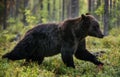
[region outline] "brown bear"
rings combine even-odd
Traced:
[[[27,32],[22,40],[18,42],[18,43],[11,52],[8,53],[2,56],[2,58],[7,58],[11,60],[15,60],[26,59],[26,62],[35,61],[37,61],[39,65],[40,64],[41,64],[45,56],[46,57],[47,57],[55,55],[59,53],[61,53],[61,56],[64,63],[67,67],[71,67],[75,68],[74,62],[73,59],[73,55],[75,55],[75,57],[82,60],[89,61],[95,64],[96,65],[103,65],[103,63],[97,60],[96,57],[87,51],[84,44],[85,44],[85,37],[88,36],[92,36],[100,38],[103,38],[103,35],[101,31],[100,32],[99,24],[97,20],[94,16],[90,15],[86,15],[82,14],[81,17],[70,19],[68,19],[64,21],[61,23],[57,24],[55,23],[41,24],[33,28]]]

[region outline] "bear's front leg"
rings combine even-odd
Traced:
[[[75,68],[75,67],[73,59],[73,53],[74,51],[72,47],[69,43],[64,42],[62,45],[61,52],[62,59],[64,63],[67,67],[70,67]]]
[[[96,65],[100,66],[104,64],[103,63],[97,60],[97,58],[86,49],[85,43],[85,39],[79,43],[77,50],[75,54],[75,56],[78,60],[79,59],[92,62],[93,63]]]
[[[93,63],[95,63],[93,64],[100,66],[98,65],[103,65],[103,63],[99,61],[98,61],[96,57],[86,50],[77,50],[75,54],[75,56],[78,60],[79,59],[92,62]]]

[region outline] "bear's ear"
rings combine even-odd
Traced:
[[[85,19],[87,17],[83,14],[81,15],[82,19]]]
[[[81,16],[82,20],[88,20],[88,17],[86,15],[82,14]]]
[[[90,13],[86,13],[86,15],[90,15]]]

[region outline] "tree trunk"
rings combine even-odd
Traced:
[[[71,17],[75,17],[78,16],[79,12],[79,0],[71,0]]]
[[[109,10],[111,14],[112,8],[112,0],[110,0],[110,9]]]
[[[15,18],[18,16],[20,4],[20,0],[16,0],[16,9]]]
[[[62,0],[59,0],[59,21],[62,21]]]
[[[53,0],[53,12],[52,17],[55,22],[56,18],[55,19],[56,15],[55,12],[56,14],[56,10],[55,6],[56,0]]]
[[[33,5],[32,14],[35,15],[36,13],[36,12],[38,5],[38,1],[36,0],[37,1],[33,3]]]
[[[6,29],[7,25],[6,23],[7,17],[7,0],[4,0],[4,11],[3,24],[3,29]]]
[[[50,14],[51,16],[50,9],[50,0],[48,0],[47,6],[48,16],[49,21],[51,21],[51,17]]]
[[[65,12],[64,14],[65,8],[65,0],[62,0],[62,20],[64,20],[64,16]]]
[[[67,0],[66,4],[67,2],[66,6],[67,10],[66,14],[67,12],[67,18],[70,18],[71,16],[71,1],[69,0]]]
[[[91,0],[88,0],[88,12],[91,12]]]
[[[109,17],[108,13],[109,15],[108,11],[108,7],[109,3],[108,5],[108,0],[104,0],[104,4],[105,2],[104,7],[104,34],[105,36],[108,35],[108,26],[109,20],[108,15]]]
[[[39,0],[40,6],[40,11],[44,10],[43,9],[43,2],[42,4],[43,0]],[[42,23],[43,16],[41,14],[40,19],[40,23]]]
[[[101,5],[101,1],[99,0],[97,0],[96,9]]]
[[[97,0],[96,3],[96,11],[98,9],[101,4],[101,0]],[[101,17],[100,16],[96,14],[96,17],[99,21]]]
[[[91,0],[91,13],[93,13],[94,9],[94,0]]]
[[[10,1],[10,17],[14,17],[14,10],[15,12],[14,4],[14,0],[10,0],[9,3]]]
[[[116,10],[116,0],[114,0],[113,3],[113,10],[112,17],[116,18],[116,16],[117,18],[116,13],[114,13]],[[117,26],[116,21],[115,22],[114,20],[113,25]]]
[[[28,4],[28,0],[24,0],[24,6],[23,4],[24,8],[23,17],[23,22],[26,27],[28,24],[26,20],[25,10]]]
[[[110,0],[110,4],[109,7],[110,5],[109,10],[109,15],[111,19],[112,17],[112,0]]]
[[[120,14],[117,13],[117,26],[120,27]],[[117,10],[115,11],[120,11],[120,2],[117,2]],[[119,0],[119,1],[120,1],[120,0]]]

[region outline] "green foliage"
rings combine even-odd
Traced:
[[[88,50],[96,52],[97,51],[103,51],[107,52],[98,58],[98,59],[104,62],[105,65],[104,65],[103,69],[99,70],[94,64],[85,61],[79,60],[74,57],[75,65],[76,65],[76,69],[66,67],[63,63],[61,59],[61,55],[57,55],[52,57],[46,58],[45,59],[43,63],[40,66],[36,63],[31,63],[25,66],[21,66],[24,62],[24,60],[16,61],[9,61],[5,59],[2,59],[0,58],[0,77],[119,77],[120,75],[120,33],[119,28],[114,28],[110,30],[110,35],[105,37],[106,38],[101,39],[90,37],[88,37],[86,38],[87,42],[87,48]],[[60,13],[62,13],[62,8],[59,7],[62,5],[59,5],[59,0],[54,1],[56,2],[55,6],[56,8],[55,15],[53,15],[53,0],[49,0],[50,2],[50,10],[48,14],[48,3],[47,5],[48,0],[43,0],[43,7],[41,10],[40,7],[39,0],[36,0],[34,3],[34,0],[30,0],[28,4],[32,6],[28,6],[24,11],[24,8],[19,9],[19,10],[21,13],[25,12],[26,18],[26,20],[29,24],[29,26],[23,26],[25,25],[21,22],[19,21],[22,19],[22,15],[19,15],[18,18],[9,18],[7,22],[11,25],[5,30],[4,31],[0,31],[0,57],[11,50],[24,35],[26,31],[33,27],[33,25],[40,22],[45,23],[49,21],[54,21],[52,20],[58,21],[60,18]],[[83,6],[87,4],[87,1],[80,0],[80,14],[88,12],[87,11],[87,6]],[[101,16],[104,12],[104,5],[102,2],[102,5],[98,7],[96,11],[95,10],[96,15]],[[111,17],[110,15],[110,24],[111,28],[116,25],[113,24],[117,21],[117,17]],[[111,11],[116,13],[116,16],[119,16],[120,9],[116,9],[112,8]],[[19,33],[21,35],[17,41],[14,40]],[[118,6],[120,3],[118,0],[116,1]],[[0,6],[0,10],[4,8]],[[37,8],[34,12],[32,11]]]
[[[120,34],[119,29],[113,29],[110,31],[110,35],[105,37],[106,38],[100,39],[91,37],[87,37],[87,49],[91,51],[105,51],[106,53],[100,56],[99,59],[100,60],[105,64],[103,68],[104,69],[99,70],[95,65],[89,62],[84,61],[80,60],[79,60],[74,57],[74,61],[76,66],[76,69],[66,67],[63,63],[61,59],[61,55],[60,54],[55,56],[46,58],[40,66],[36,63],[31,63],[25,66],[21,65],[24,63],[24,60],[16,61],[9,61],[5,59],[2,59],[0,58],[0,77],[119,77],[120,75],[120,46]],[[16,44],[16,42],[10,42],[10,39],[15,37],[18,32],[23,36],[25,32],[29,29],[33,27],[34,26],[28,26],[24,27],[20,22],[18,24],[11,26],[5,30],[0,32],[0,57],[12,49]]]
[[[87,13],[88,9],[84,9],[88,7],[89,6],[85,6],[83,5],[87,5],[87,0],[82,1],[84,0],[79,0],[79,5],[80,3],[79,7],[80,7],[79,15]]]
[[[10,18],[6,21],[10,24],[13,24],[17,21],[15,19],[11,17],[12,18]]]
[[[95,10],[95,14],[100,16],[101,15],[104,13],[104,4],[102,4]]]
[[[35,16],[32,15],[30,10],[25,10],[26,19],[29,24],[35,24],[39,21],[37,21]]]

